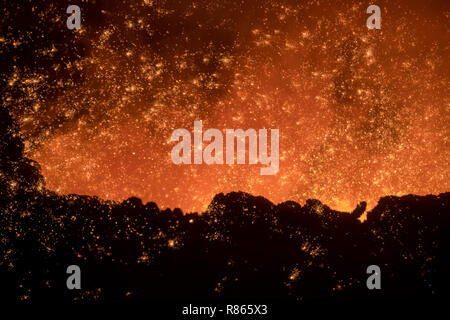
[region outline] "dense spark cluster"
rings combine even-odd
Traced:
[[[158,203],[161,207],[179,207],[185,210],[204,210],[216,193],[238,190],[261,195],[275,202],[316,198],[337,209],[350,210],[362,199],[373,206],[381,195],[440,193],[450,189],[448,23],[450,4],[446,1],[377,1],[382,10],[382,30],[368,30],[365,24],[367,3],[351,1],[178,1],[146,1],[98,1],[94,4],[81,1],[82,29],[77,31],[65,28],[65,3],[37,2],[29,7],[11,3],[2,12],[1,52],[9,60],[2,73],[2,103],[10,109],[21,125],[29,156],[41,164],[47,187],[58,192],[97,195],[106,199],[120,200],[133,196]],[[280,170],[276,176],[260,176],[258,167],[250,165],[174,165],[171,161],[171,132],[178,127],[192,130],[193,120],[203,120],[204,128],[278,128],[280,132]]]

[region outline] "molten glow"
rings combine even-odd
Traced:
[[[174,16],[159,9],[160,25],[156,25],[135,10],[124,16],[130,23],[118,23],[112,13],[114,27],[105,27],[88,39],[93,48],[87,56],[79,59],[76,66],[86,76],[83,84],[66,90],[51,103],[54,117],[63,114],[66,120],[61,130],[51,131],[29,155],[41,164],[48,188],[59,192],[95,195],[107,199],[122,200],[132,196],[155,202],[161,207],[179,207],[186,211],[203,211],[216,193],[240,190],[263,196],[276,203],[287,200],[303,201],[309,198],[316,198],[337,209],[349,211],[360,201],[367,200],[372,207],[382,195],[439,193],[450,190],[449,146],[448,44],[445,38],[445,15],[436,8],[417,2],[406,9],[390,3],[384,3],[381,30],[367,30],[365,7],[332,1],[327,4],[302,5],[295,2],[290,6],[273,4],[253,14],[243,15],[230,8],[209,8],[204,12],[194,6],[183,8]],[[203,120],[203,127],[223,129],[276,128],[280,129],[280,170],[275,176],[261,176],[257,165],[173,165],[170,154],[175,143],[170,141],[171,132],[178,127],[192,131],[193,120]],[[30,122],[42,120],[48,113],[34,112],[32,121],[29,116],[21,121],[25,136]],[[145,42],[140,36],[149,29],[159,44]],[[173,27],[168,34],[158,31],[174,23],[180,19],[181,26]]]

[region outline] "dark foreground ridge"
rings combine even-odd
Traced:
[[[18,130],[7,111],[0,109],[0,265],[1,301],[100,301],[146,299],[234,299],[238,298],[298,300],[321,298],[418,298],[447,297],[450,278],[449,246],[450,242],[450,193],[424,196],[383,197],[362,224],[358,219],[365,209],[363,202],[351,213],[336,212],[317,200],[308,200],[304,206],[290,201],[275,205],[266,199],[239,192],[216,195],[206,212],[182,215],[181,210],[160,210],[155,203],[143,204],[140,199],[131,198],[121,203],[107,201],[94,197],[74,195],[60,196],[45,189],[38,164],[24,157],[22,140],[17,135]],[[68,290],[66,286],[68,265],[79,265],[82,273],[82,290]],[[366,268],[375,264],[381,267],[381,290],[368,290]]]

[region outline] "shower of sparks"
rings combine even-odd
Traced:
[[[152,1],[116,1],[81,2],[82,30],[67,30],[66,25],[65,1],[57,5],[44,1],[23,6],[12,3],[2,11],[1,53],[8,62],[2,69],[2,101],[20,123],[28,155],[40,163],[47,188],[59,192],[95,195],[107,199],[122,200],[132,196],[155,202],[161,207],[180,207],[185,211],[204,210],[216,193],[239,190],[263,196],[275,202],[316,198],[337,209],[352,210],[358,201],[366,200],[372,207],[382,195],[437,193],[450,190],[450,163],[449,34],[450,1],[376,1],[381,10],[381,30],[369,30],[366,26],[368,2],[342,1]],[[261,176],[256,165],[176,165],[172,163],[170,135],[174,129],[185,128],[192,132],[194,120],[203,120],[203,128],[255,128],[278,128],[280,132],[280,170],[275,176]]]

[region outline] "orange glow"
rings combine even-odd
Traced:
[[[265,19],[261,16],[232,16],[233,23],[219,24],[222,11],[207,14],[224,29],[211,39],[199,31],[200,45],[195,42],[197,31],[182,31],[163,40],[163,53],[144,43],[118,48],[116,39],[131,39],[133,32],[139,33],[139,24],[118,24],[90,39],[94,49],[78,63],[87,79],[83,84],[54,99],[52,107],[65,114],[68,120],[62,129],[45,137],[29,155],[41,164],[48,188],[64,194],[71,193],[94,195],[107,199],[122,200],[132,196],[155,202],[161,207],[179,207],[186,211],[203,211],[216,193],[239,190],[263,196],[276,203],[287,200],[302,202],[315,197],[333,208],[349,211],[360,201],[366,200],[371,208],[381,196],[390,195],[439,193],[450,190],[449,101],[448,43],[444,34],[448,23],[440,9],[418,1],[408,7],[399,7],[392,2],[376,3],[383,8],[381,30],[368,30],[365,25],[365,7],[343,2],[335,7],[329,4],[270,8]],[[203,127],[221,129],[276,128],[280,130],[280,171],[274,176],[260,176],[259,165],[173,165],[170,152],[175,143],[169,141],[173,129],[185,128],[192,132],[193,120],[203,120]],[[227,31],[234,36],[233,41],[209,48],[209,42],[226,37]],[[86,112],[75,120],[70,113],[75,109]],[[22,120],[23,132],[27,134],[27,122]],[[140,17],[133,11],[130,20]],[[36,119],[49,115],[36,113]]]

